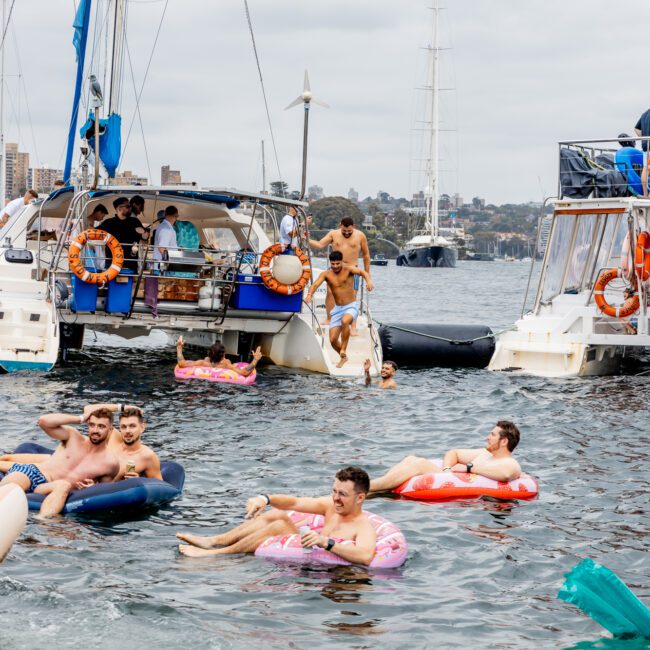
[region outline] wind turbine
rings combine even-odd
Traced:
[[[307,157],[308,129],[310,104],[313,103],[326,108],[331,108],[328,104],[312,95],[309,82],[308,72],[305,69],[303,93],[299,96],[284,109],[287,110],[302,103],[304,106],[304,120],[303,143],[302,178],[300,200],[304,198],[306,190],[306,175]]]

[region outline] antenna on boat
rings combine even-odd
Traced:
[[[103,103],[103,95],[100,83],[92,73],[89,77],[89,82],[90,92],[92,97],[91,102],[91,106],[94,110],[94,156],[95,158],[94,173],[92,189],[96,189],[99,181],[99,141],[100,135],[99,114],[99,110]]]
[[[304,198],[306,191],[306,175],[307,155],[308,133],[309,111],[311,102],[325,108],[331,108],[327,103],[313,96],[311,92],[307,70],[305,70],[303,93],[299,96],[284,109],[287,110],[302,103],[304,106],[304,119],[303,142],[302,177],[300,199]]]

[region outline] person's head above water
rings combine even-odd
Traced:
[[[332,489],[332,497],[337,514],[346,515],[357,511],[361,511],[362,505],[368,493],[370,484],[370,480],[366,471],[361,468],[353,466],[349,466],[341,469],[336,473],[334,483]]]
[[[512,421],[500,420],[487,436],[487,440],[486,449],[492,453],[502,449],[506,449],[511,453],[517,446],[520,439],[520,433],[518,428]]]
[[[221,342],[215,342],[208,350],[208,357],[211,363],[217,363],[224,359],[225,355],[225,348]]]
[[[398,369],[397,365],[394,361],[388,360],[387,361],[383,361],[381,369],[381,375],[382,379],[388,379],[394,376]]]

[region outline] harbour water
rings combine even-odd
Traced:
[[[74,363],[47,374],[20,374],[0,377],[4,417],[0,444],[7,451],[23,440],[45,440],[35,425],[39,414],[51,411],[79,411],[86,402],[132,401],[145,406],[149,425],[144,438],[161,456],[183,463],[188,476],[183,497],[156,513],[134,521],[83,521],[68,517],[44,523],[31,518],[24,534],[0,569],[0,648],[124,648],[144,644],[158,648],[287,648],[452,648],[461,646],[511,648],[641,648],[640,641],[613,641],[595,622],[555,597],[566,572],[585,556],[612,568],[650,606],[650,579],[647,469],[650,463],[647,397],[650,380],[646,365],[631,365],[626,376],[555,380],[476,370],[399,371],[397,391],[385,392],[319,375],[265,367],[252,388],[175,382],[173,350],[154,338],[135,350],[102,337],[74,358]],[[540,479],[540,497],[532,502],[502,503],[484,500],[437,504],[373,498],[366,507],[398,523],[408,539],[411,554],[404,568],[385,573],[358,568],[286,567],[249,556],[201,560],[178,556],[174,532],[221,530],[241,522],[246,498],[260,492],[327,494],[337,467],[356,462],[375,475],[410,452],[435,458],[451,446],[480,446],[496,419],[513,419],[520,425],[523,440],[516,452],[526,470]],[[497,329],[509,326],[519,316],[528,265],[461,261],[456,269],[372,268],[377,288],[372,301],[374,315],[379,321],[486,323]]]

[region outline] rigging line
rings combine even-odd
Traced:
[[[123,159],[125,155],[136,114],[139,110],[139,104],[146,82],[161,30],[167,9],[169,0],[165,0],[165,4],[155,37],[151,53],[149,58],[140,90],[136,97],[136,110],[133,115],[129,127],[123,148],[121,158]]]
[[[146,140],[143,125],[139,100],[136,103],[136,109],[140,126],[148,173],[149,180],[152,181],[150,162]],[[126,35],[125,33],[124,39],[126,52],[133,85],[134,94],[137,98],[137,89],[135,83],[135,79],[130,52]]]
[[[15,4],[15,0],[12,0],[12,4],[11,4],[8,16],[6,25],[4,25],[3,35],[2,36],[2,40],[0,43],[0,49],[4,48],[4,44],[7,32],[8,27],[10,22],[13,9]]]
[[[253,28],[247,0],[244,0],[245,11],[252,41],[255,58],[259,75],[266,113],[274,154],[279,180],[282,183],[282,178],[276,144],[270,114],[259,58],[255,40]],[[282,184],[280,186],[283,197],[286,197]]]
[[[12,23],[12,33],[19,74],[19,86],[22,86],[23,92],[25,99],[25,105],[27,113],[29,126],[37,165],[35,166],[40,167],[40,157],[38,153],[37,143],[34,132],[33,126],[33,122],[30,109],[27,91],[22,68],[22,63],[14,26]]]

